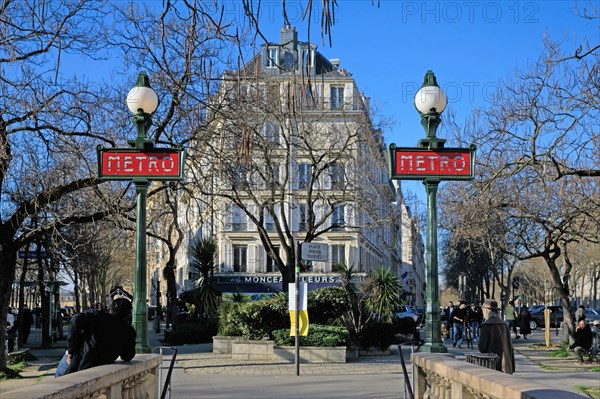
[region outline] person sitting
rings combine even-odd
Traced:
[[[574,335],[575,341],[569,348],[574,351],[578,358],[577,363],[584,363],[584,356],[585,352],[591,350],[593,335],[590,326],[583,319],[578,321],[578,326]]]
[[[100,312],[96,308],[91,308],[82,313],[76,315],[71,318],[67,352],[59,363],[56,372],[56,377],[93,367],[112,363],[119,357],[124,361],[130,361],[135,355],[135,346],[136,332],[128,321],[130,317],[132,308],[131,302],[124,298],[119,298],[112,301],[110,313]]]

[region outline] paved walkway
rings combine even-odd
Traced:
[[[357,361],[344,364],[300,364],[300,376],[296,376],[296,365],[280,361],[261,362],[257,361],[233,361],[230,356],[212,354],[210,344],[179,346],[172,381],[172,398],[213,398],[217,399],[254,398],[268,399],[285,398],[405,398],[404,380],[397,349],[389,356],[362,357]],[[552,350],[532,348],[532,344],[543,342],[543,331],[539,330],[531,336],[529,341],[515,340],[517,375],[541,382],[552,387],[578,392],[576,386],[600,386],[600,365],[577,365],[572,358],[553,358],[547,356]],[[59,341],[53,349],[40,349],[40,330],[33,330],[30,339],[31,352],[39,359],[29,362],[21,374],[24,378],[0,382],[0,393],[39,382],[45,378],[53,378],[56,363],[64,352],[65,341]],[[161,346],[161,336],[153,332],[149,323],[149,345],[154,348]],[[460,359],[468,352],[478,350],[453,348],[449,344],[448,352]],[[171,350],[164,348],[163,379],[169,366]],[[405,360],[409,360],[410,348],[403,348]],[[553,329],[552,342],[557,344],[561,337],[555,335]]]

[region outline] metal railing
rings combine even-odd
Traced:
[[[422,343],[421,341],[407,341],[399,344],[398,346],[400,359],[402,367],[404,378],[404,397],[406,398],[408,393],[408,398],[414,399],[414,395],[411,382],[410,382],[406,365],[402,351],[402,345],[411,345],[411,355],[416,352],[418,352]]]
[[[163,367],[162,362],[159,368],[158,393],[160,399],[165,399],[168,391],[169,399],[171,398],[171,378],[173,369],[175,362],[178,349],[175,347],[160,346],[154,348],[154,352],[159,353],[162,357],[163,353],[163,350],[168,349],[173,351],[172,357],[170,363],[166,377],[164,383],[163,382]]]

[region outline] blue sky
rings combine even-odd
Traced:
[[[332,29],[332,46],[322,42],[320,32],[320,1],[312,0],[315,5],[310,40],[318,45],[318,49],[326,58],[340,58],[341,66],[353,75],[360,90],[371,99],[371,103],[383,118],[392,120],[393,124],[384,132],[387,144],[394,143],[400,146],[414,146],[425,134],[412,102],[427,70],[434,71],[449,100],[448,109],[454,109],[459,122],[464,121],[475,108],[490,106],[489,99],[499,81],[510,77],[517,68],[525,69],[530,61],[535,60],[542,50],[545,35],[565,44],[565,48],[574,49],[586,38],[593,43],[600,43],[600,29],[597,21],[587,21],[576,14],[576,9],[589,8],[594,1],[435,1],[383,0],[378,8],[376,0],[338,0],[339,7],[335,10],[335,24]],[[281,0],[261,0],[260,28],[271,42],[279,42],[279,34],[283,24]],[[288,16],[292,25],[297,27],[300,41],[308,41],[307,22],[301,16],[308,0],[286,0]],[[247,25],[241,0],[224,0],[224,19]],[[424,199],[424,188],[419,181],[405,181],[402,186]],[[106,67],[106,63],[82,60],[93,71]],[[162,8],[163,0],[146,0],[146,4]],[[449,141],[446,146],[457,145]],[[263,42],[258,38],[257,47]]]
[[[332,47],[327,41],[323,44],[319,33],[320,19],[316,15],[312,20],[311,40],[319,45],[318,50],[328,58],[339,58],[343,68],[352,73],[360,89],[368,96],[384,117],[392,118],[394,124],[385,134],[386,141],[401,146],[416,146],[418,140],[425,135],[412,102],[426,71],[432,68],[449,100],[449,106],[455,110],[459,122],[464,120],[474,108],[489,106],[490,95],[500,80],[509,78],[517,68],[523,69],[542,52],[544,36],[565,43],[565,48],[574,49],[586,38],[594,44],[600,41],[598,21],[588,21],[578,16],[574,10],[589,7],[590,1],[418,1],[382,0],[379,8],[369,0],[338,0],[340,7],[336,10],[332,36]],[[278,42],[282,21],[280,0],[263,0],[264,10],[260,20],[261,29],[271,41]],[[307,41],[306,21],[302,21],[300,11],[307,1],[287,0],[289,21],[298,28],[300,40]],[[405,188],[424,198],[424,188],[420,182],[402,182]],[[234,0],[226,9],[231,15],[241,9]]]

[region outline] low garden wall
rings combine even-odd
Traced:
[[[299,351],[301,363],[346,363],[347,355],[347,347],[343,346],[337,347],[321,347],[301,346]],[[280,359],[287,360],[291,362],[295,362],[295,347],[289,346],[274,346],[274,355],[276,359]]]
[[[293,362],[295,359],[295,347],[291,346],[276,346],[272,340],[245,340],[241,337],[219,336],[213,337],[213,353],[220,354],[230,354],[232,359],[241,360],[288,360]],[[357,349],[343,346],[337,347],[325,347],[303,346],[300,349],[300,361],[307,363],[345,363],[347,359],[353,359],[357,357]]]

